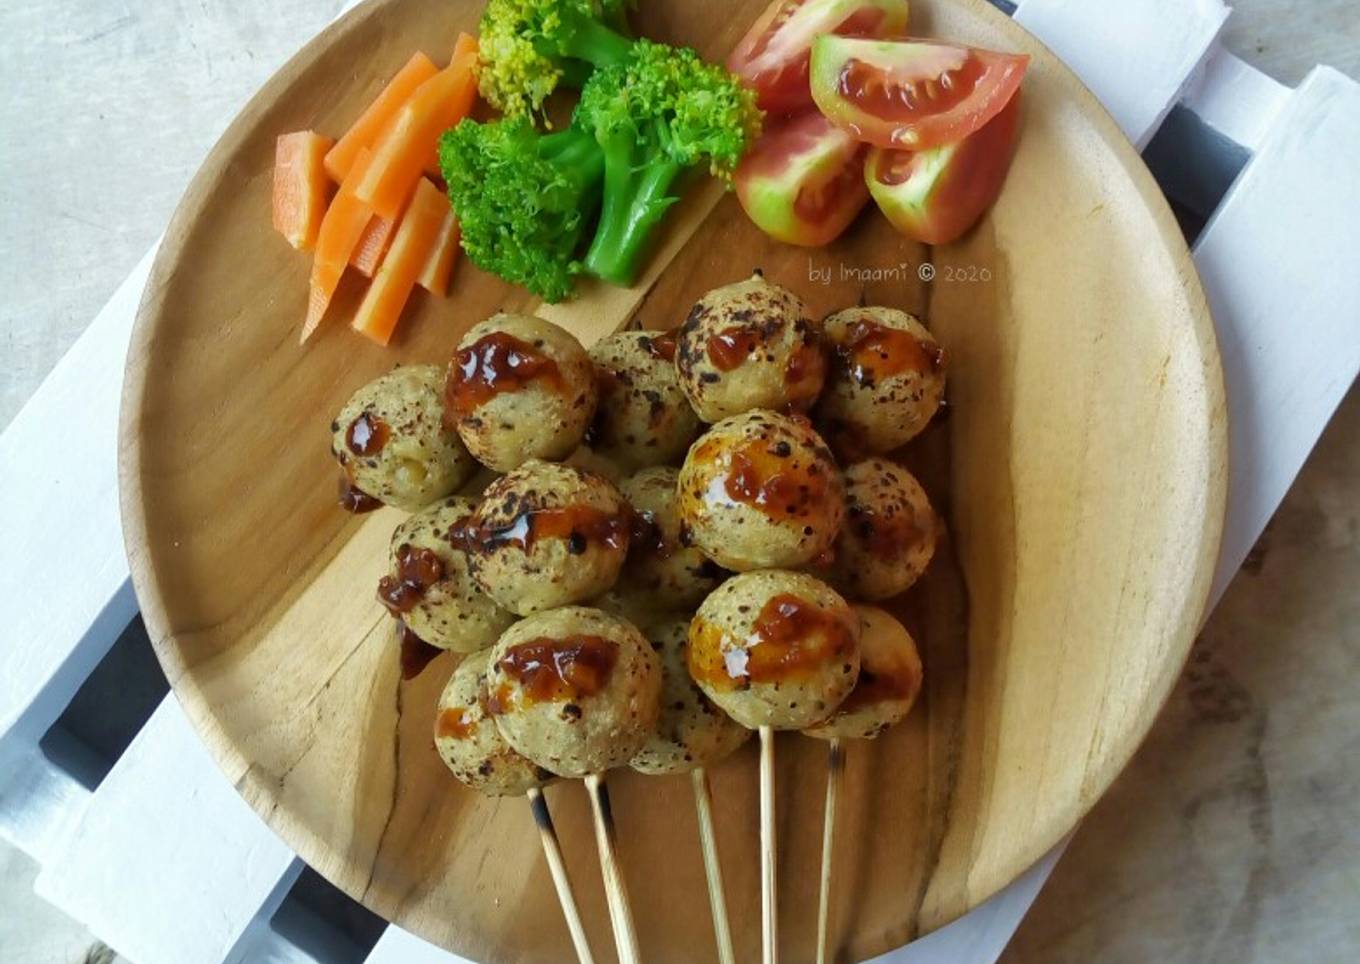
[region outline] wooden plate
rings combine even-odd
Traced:
[[[678,210],[649,278],[632,291],[596,291],[551,314],[590,340],[636,317],[652,328],[677,324],[699,293],[761,267],[824,313],[864,298],[921,313],[952,355],[949,416],[907,451],[952,530],[926,581],[899,606],[923,645],[928,688],[910,720],[874,743],[851,746],[832,922],[842,957],[873,956],[958,917],[1007,884],[1072,828],[1130,758],[1176,678],[1200,618],[1223,519],[1226,415],[1213,329],[1192,263],[1170,212],[1134,150],[1072,74],[1023,30],[980,0],[915,0],[913,31],[1032,55],[1019,152],[1000,203],[964,242],[933,251],[904,242],[871,210],[834,246],[806,252],[767,241],[713,185],[698,188]],[[453,782],[431,748],[432,705],[453,664],[444,656],[412,684],[400,683],[392,626],[373,597],[395,511],[354,518],[337,509],[327,423],[353,389],[398,362],[445,360],[461,331],[498,308],[532,310],[531,298],[462,263],[448,300],[420,298],[394,349],[380,350],[333,322],[304,350],[297,345],[309,264],[270,231],[269,196],[274,136],[300,127],[338,133],[416,47],[446,59],[457,29],[474,29],[481,5],[473,0],[372,0],[323,33],[263,88],[215,147],[178,209],[151,275],[129,359],[121,441],[122,496],[129,554],[145,620],[174,689],[230,780],[279,834],[325,876],[385,917],[462,955],[485,961],[563,961],[569,945],[525,802],[479,798]],[[611,775],[625,867],[647,961],[691,961],[715,956],[688,780]],[[812,957],[825,746],[790,734],[778,745],[782,939],[787,960]],[[715,771],[722,850],[741,959],[755,959],[759,941],[756,774],[751,747]],[[722,58],[766,2],[642,4],[640,30]],[[584,793],[576,783],[548,791],[597,953],[612,949]]]

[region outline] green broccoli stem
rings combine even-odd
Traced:
[[[571,18],[570,24],[564,26],[558,45],[558,56],[584,61],[596,68],[620,63],[626,58],[634,42],[602,22],[589,17],[582,16]]]
[[[632,150],[609,144],[604,150],[604,195],[599,224],[583,263],[588,273],[616,285],[626,286],[635,281],[655,228],[676,198],[670,190],[685,167],[664,154],[638,165],[634,162]]]

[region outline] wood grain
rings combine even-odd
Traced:
[[[896,607],[922,646],[927,688],[909,721],[848,758],[831,916],[841,958],[869,957],[955,918],[1006,884],[1071,828],[1129,758],[1176,678],[1198,621],[1221,526],[1224,491],[1223,394],[1212,328],[1188,254],[1154,183],[1107,116],[1043,47],[980,0],[915,3],[914,30],[1032,54],[1021,146],[1002,201],[964,243],[931,252],[905,242],[870,211],[836,244],[811,252],[772,243],[750,225],[731,196],[699,193],[675,219],[649,282],[627,292],[592,292],[555,316],[592,338],[632,320],[667,328],[707,289],[759,268],[802,294],[817,315],[864,298],[922,313],[953,356],[949,416],[904,453],[951,526],[927,578]],[[420,300],[391,351],[376,350],[334,322],[302,352],[295,345],[308,265],[271,234],[266,213],[274,135],[303,126],[337,132],[416,47],[445,60],[457,30],[475,24],[478,5],[437,0],[373,0],[324,33],[264,87],[220,141],[179,207],[154,270],[130,353],[121,441],[122,496],[131,566],[156,650],[187,712],[240,792],[312,866],[386,917],[467,957],[491,961],[560,961],[571,945],[524,802],[481,799],[450,780],[430,743],[434,701],[453,664],[444,656],[414,682],[401,683],[390,626],[372,596],[396,511],[353,519],[336,510],[326,424],[352,390],[396,362],[443,360],[461,331],[498,308],[533,309],[533,300],[463,263],[448,301]],[[633,899],[643,960],[678,961],[714,954],[703,867],[686,781],[617,773],[610,780],[624,877],[648,883]],[[821,743],[781,736],[778,753],[781,949],[788,960],[809,958],[814,944],[825,754]],[[761,945],[755,753],[751,746],[710,773],[738,959],[755,959]],[[601,955],[612,945],[585,793],[566,783],[547,791],[592,944]],[[640,29],[724,55],[762,3],[648,5]],[[928,256],[937,272],[927,285],[917,271]]]

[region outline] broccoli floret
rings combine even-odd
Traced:
[[[480,55],[479,86],[483,97],[507,116],[539,113],[548,95],[565,79],[581,84],[591,69],[619,62],[626,56],[632,43],[626,32],[626,14],[633,0],[488,0],[480,25],[479,46]]]
[[[635,278],[654,228],[677,198],[671,190],[682,173],[705,163],[714,175],[727,179],[759,131],[761,116],[752,93],[723,67],[702,61],[694,51],[638,39],[624,61],[597,69],[584,87],[573,124],[593,132],[604,153],[604,194],[599,226],[584,262],[586,272],[616,284],[629,285]]]
[[[602,150],[590,133],[574,127],[553,134],[539,134],[525,117],[482,123],[466,120],[444,134],[439,147],[440,165],[461,230],[461,245],[474,263],[499,277],[521,285],[552,303],[570,296],[581,267],[577,257],[598,206],[603,168]]]

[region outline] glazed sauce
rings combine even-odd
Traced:
[[[359,514],[374,511],[382,505],[380,501],[357,487],[347,475],[342,475],[339,480],[338,493],[338,501],[341,507],[354,514]]]
[[[456,548],[467,550],[470,545],[480,546],[483,551],[491,551],[511,545],[527,554],[532,552],[538,540],[551,538],[566,539],[571,554],[583,554],[591,542],[598,542],[611,549],[626,549],[629,543],[629,521],[624,514],[613,514],[587,506],[527,510],[505,524],[476,526],[469,523],[455,526],[448,536]]]
[[[632,515],[629,544],[630,552],[636,552],[660,559],[669,558],[673,550],[660,527],[655,520],[654,513],[645,511],[635,511]]]
[[[847,511],[846,525],[857,539],[864,545],[866,551],[876,559],[886,562],[897,560],[907,549],[915,546],[932,537],[934,532],[933,518],[919,519],[911,509],[902,509],[891,517],[872,512],[860,505],[851,505]]]
[[[459,417],[468,417],[479,407],[503,392],[520,390],[532,384],[544,386],[565,394],[567,387],[557,363],[532,345],[503,332],[492,332],[455,354],[445,387],[445,400],[450,410]]]
[[[537,638],[510,647],[496,665],[500,671],[518,683],[522,706],[536,703],[573,701],[599,693],[608,684],[618,658],[618,644],[604,637],[589,635],[573,635],[562,638]],[[506,704],[505,694],[497,692],[495,699],[499,712],[503,712]]]
[[[441,710],[436,720],[435,734],[437,738],[467,739],[475,734],[477,729],[477,722],[470,708],[464,707],[451,707]]]
[[[363,412],[351,422],[346,431],[345,439],[347,448],[356,455],[363,457],[376,455],[383,449],[390,437],[390,428],[384,420],[369,412]]]
[[[400,657],[401,675],[403,680],[410,680],[419,675],[442,650],[424,641],[403,623],[399,623],[398,637],[400,644]]]
[[[723,631],[713,623],[702,622],[691,635],[690,670],[696,679],[722,689],[733,689],[753,683],[772,684],[808,677],[829,663],[843,660],[855,650],[855,638],[843,619],[814,603],[792,594],[785,593],[773,596],[763,605],[752,626],[750,633],[739,646],[723,649]]]
[[[828,496],[832,483],[831,472],[819,462],[806,458],[794,459],[792,447],[786,442],[753,441],[737,447],[731,453],[726,473],[716,478],[709,489],[712,496],[755,508],[771,520],[782,521],[804,517],[820,506]],[[711,446],[703,445],[694,453],[697,461],[717,457]]]
[[[880,667],[879,671],[872,671],[865,667],[861,668],[855,687],[838,709],[837,713],[847,713],[883,702],[894,701],[907,701],[914,697],[920,685],[920,676],[911,665],[902,663],[891,667]]]
[[[924,375],[939,371],[945,365],[945,352],[939,345],[922,341],[909,332],[884,326],[870,321],[857,321],[848,326],[844,342],[836,347],[837,354],[845,370],[854,381],[863,386],[872,386],[877,380],[911,372]]]
[[[805,409],[810,407],[820,393],[823,384],[825,369],[825,359],[815,342],[805,342],[797,347],[791,355],[784,371],[784,381],[789,390],[789,404],[792,409]]]
[[[675,329],[650,336],[643,341],[643,346],[653,357],[666,362],[674,362],[677,346],[677,336]]]
[[[837,80],[837,89],[840,95],[865,113],[891,121],[909,121],[946,112],[967,99],[988,70],[980,59],[960,50],[954,66],[931,78],[921,78],[908,81],[858,58],[849,58],[842,67]],[[912,143],[904,141],[901,146],[910,147]]]
[[[759,340],[759,333],[743,327],[733,327],[709,336],[706,345],[706,353],[716,368],[724,372],[732,371],[742,364],[755,349]]]
[[[595,375],[597,390],[597,402],[595,414],[583,435],[583,442],[589,446],[596,446],[606,439],[608,424],[608,414],[611,408],[611,400],[618,391],[621,382],[617,373],[610,369],[597,365]]]
[[[395,575],[384,575],[379,581],[377,593],[379,600],[392,615],[398,617],[414,608],[421,600],[429,589],[443,578],[444,566],[438,555],[426,548],[416,548],[404,543],[397,551]]]

